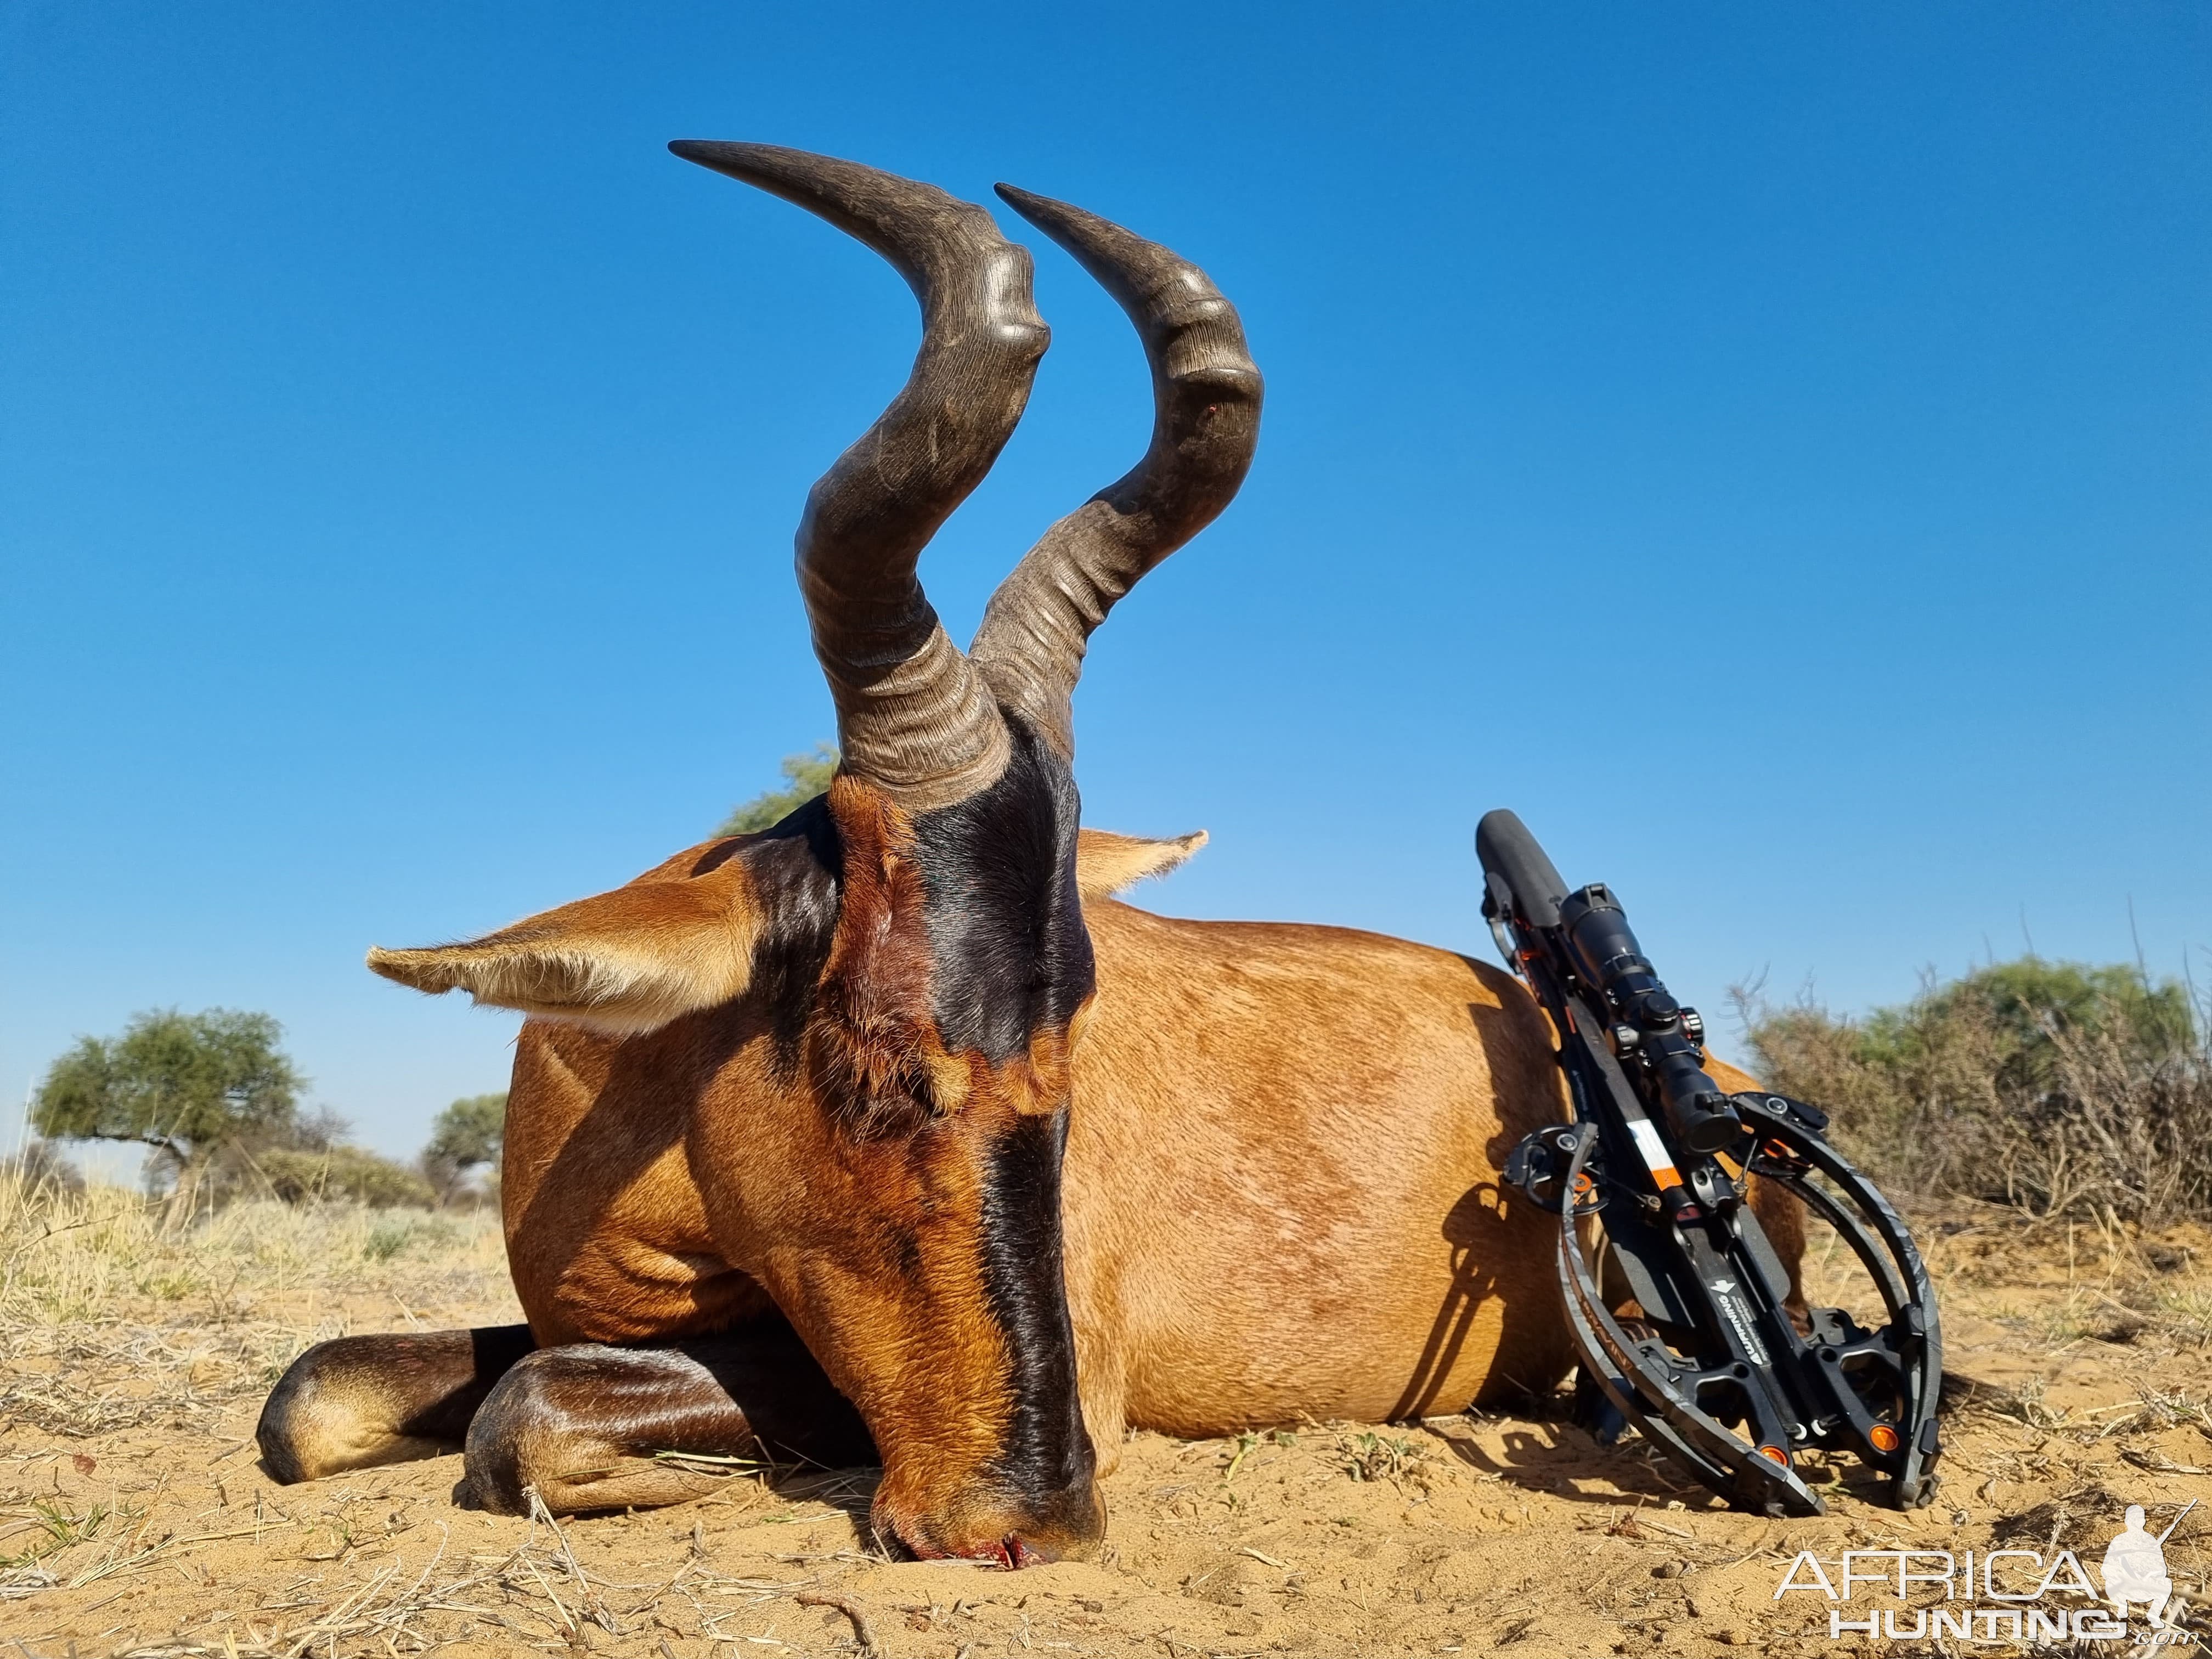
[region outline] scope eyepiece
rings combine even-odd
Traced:
[[[1743,1127],[1727,1096],[1715,1090],[1680,1097],[1668,1097],[1671,1123],[1685,1145],[1698,1155],[1710,1155],[1727,1149],[1743,1133]]]

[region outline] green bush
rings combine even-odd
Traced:
[[[273,1147],[258,1157],[258,1170],[275,1195],[292,1204],[333,1200],[354,1201],[373,1208],[428,1207],[435,1196],[420,1175],[399,1164],[360,1147],[339,1145],[320,1151]]]
[[[1882,1182],[1909,1190],[1961,1194],[2022,1206],[2040,1213],[2139,1218],[2212,1215],[2212,1035],[2183,987],[2126,967],[2090,967],[2027,957],[1924,987],[1912,1000],[1852,1019],[1808,1002],[1778,1009],[1741,992],[1737,1000],[1765,1082],[1832,1112],[1839,1143]]]

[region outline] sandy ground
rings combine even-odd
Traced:
[[[2028,1226],[1993,1210],[1919,1217],[1942,1295],[1950,1358],[1946,1480],[1934,1508],[1905,1516],[1863,1500],[1845,1471],[1825,1519],[1776,1522],[1731,1513],[1673,1482],[1632,1445],[1603,1450],[1558,1415],[1443,1419],[1391,1427],[1319,1424],[1223,1443],[1136,1436],[1109,1487],[1110,1546],[1099,1561],[1009,1571],[884,1560],[866,1538],[869,1472],[731,1480],[718,1496],[663,1511],[550,1522],[489,1516],[454,1507],[458,1456],[282,1488],[258,1470],[249,1437],[267,1382],[306,1341],[345,1330],[440,1327],[513,1318],[494,1239],[480,1221],[362,1231],[354,1259],[226,1271],[212,1245],[170,1268],[148,1261],[0,1328],[0,1651],[38,1656],[505,1654],[528,1649],[690,1658],[787,1653],[945,1659],[1016,1653],[1401,1655],[1510,1650],[1514,1656],[1861,1652],[1863,1638],[1831,1639],[1824,1597],[1773,1594],[1796,1553],[1877,1549],[2076,1548],[2094,1567],[2130,1502],[2146,1505],[2154,1532],[2199,1498],[2166,1548],[2183,1593],[2202,1597],[2212,1558],[2212,1235],[2185,1229],[2148,1238]],[[1876,1643],[1899,1653],[2008,1650],[1952,1643]],[[1861,1589],[1850,1614],[1899,1607]],[[2142,1650],[2127,1640],[2082,1645],[2083,1653]]]

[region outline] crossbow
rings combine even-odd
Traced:
[[[1580,1389],[1602,1396],[1595,1425],[1608,1440],[1631,1424],[1671,1462],[1742,1510],[1777,1516],[1818,1516],[1826,1507],[1804,1478],[1806,1450],[1851,1453],[1881,1475],[1882,1497],[1902,1510],[1927,1505],[1936,1489],[1942,1347],[1936,1304],[1923,1262],[1897,1211],[1825,1138],[1828,1119],[1816,1107],[1776,1092],[1724,1092],[1705,1070],[1703,1021],[1666,991],[1610,890],[1596,883],[1571,891],[1516,815],[1499,809],[1481,819],[1476,845],[1486,881],[1483,908],[1502,951],[1550,1017],[1572,1103],[1572,1120],[1529,1134],[1507,1158],[1505,1180],[1526,1200],[1558,1217],[1556,1273],[1581,1364]],[[1791,1305],[1791,1277],[1747,1199],[1753,1180],[1776,1183],[1829,1225],[1855,1256],[1876,1295],[1862,1308]]]

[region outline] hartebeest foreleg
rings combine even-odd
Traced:
[[[487,1397],[467,1431],[465,1486],[474,1501],[495,1512],[522,1514],[532,1486],[553,1513],[667,1504],[701,1495],[727,1478],[728,1469],[682,1462],[682,1456],[760,1459],[763,1463],[848,1467],[877,1462],[876,1448],[857,1411],[836,1389],[790,1328],[778,1319],[731,1334],[648,1349],[582,1344],[538,1351],[513,1367]]]
[[[467,1330],[349,1337],[319,1344],[300,1355],[270,1393],[256,1429],[264,1462],[272,1477],[286,1484],[357,1469],[449,1453],[461,1448],[477,1408],[505,1373],[534,1347],[529,1326],[517,1325]]]

